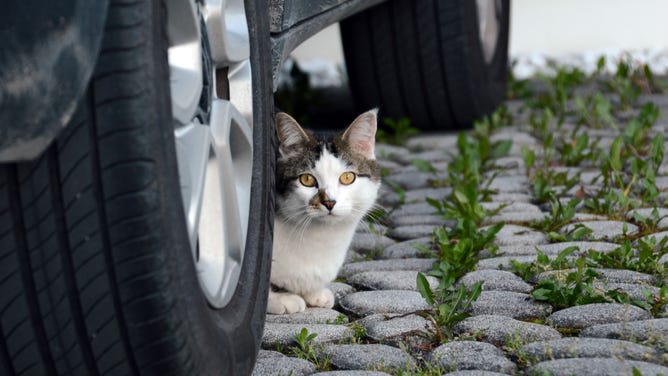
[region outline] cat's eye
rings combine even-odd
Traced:
[[[339,180],[341,184],[345,185],[349,185],[353,183],[355,181],[356,177],[355,173],[351,172],[344,172],[344,173],[340,175]]]
[[[303,174],[299,176],[299,182],[303,185],[307,187],[312,187],[316,185],[316,180],[314,176],[310,174]]]

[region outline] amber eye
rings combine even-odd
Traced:
[[[341,184],[345,185],[349,185],[353,183],[355,181],[356,177],[355,173],[351,172],[344,172],[344,173],[340,175],[339,180]]]
[[[299,176],[299,180],[301,184],[307,187],[312,187],[316,184],[316,180],[314,176],[310,174],[303,174]]]

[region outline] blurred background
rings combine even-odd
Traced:
[[[513,74],[519,78],[525,78],[546,70],[550,62],[576,66],[588,73],[595,69],[597,59],[603,55],[607,57],[608,69],[612,71],[620,57],[625,56],[649,65],[655,74],[664,75],[668,74],[668,0],[563,0],[559,1],[541,0],[511,0],[510,58],[513,63]],[[282,110],[298,114],[297,119],[306,122],[312,127],[329,129],[345,127],[356,114],[348,90],[338,24],[335,24],[312,37],[296,49],[283,68],[282,87],[276,95],[277,106]]]

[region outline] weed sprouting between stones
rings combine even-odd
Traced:
[[[489,192],[490,178],[487,186],[483,186],[482,174],[489,161],[507,155],[512,143],[506,140],[492,142],[489,138],[492,129],[508,124],[506,113],[501,110],[477,124],[472,137],[460,132],[457,141],[457,151],[448,167],[447,183],[452,189],[452,194],[445,200],[426,199],[444,219],[452,220],[456,223],[452,228],[440,227],[434,230],[434,240],[437,260],[428,274],[439,279],[439,286],[435,291],[431,289],[425,276],[419,272],[416,283],[419,291],[428,303],[434,307],[428,314],[437,326],[439,340],[442,342],[453,338],[452,328],[454,324],[469,316],[467,312],[482,292],[482,281],[471,286],[455,285],[458,279],[476,267],[478,255],[483,249],[493,252],[497,248],[493,243],[496,235],[503,226],[502,222],[484,229],[479,228],[484,219],[491,213],[482,206],[481,201]]]

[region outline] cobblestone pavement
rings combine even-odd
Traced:
[[[452,221],[444,220],[424,198],[445,199],[452,191],[447,187],[436,187],[434,182],[447,176],[447,166],[457,138],[455,134],[428,135],[412,138],[403,146],[378,145],[377,152],[381,164],[389,172],[385,180],[405,189],[403,201],[395,188],[384,187],[378,202],[390,212],[384,221],[371,227],[360,226],[338,280],[331,286],[338,299],[334,309],[310,308],[303,313],[288,315],[268,315],[260,354],[254,375],[325,375],[350,376],[400,374],[500,375],[509,374],[600,375],[668,374],[668,310],[666,306],[641,307],[614,301],[562,307],[536,300],[532,294],[540,277],[527,281],[512,271],[510,259],[527,262],[535,261],[539,251],[553,259],[570,246],[578,249],[569,258],[592,249],[602,254],[610,253],[630,238],[636,255],[638,238],[653,236],[659,240],[668,235],[667,208],[659,208],[660,221],[649,230],[640,225],[632,210],[624,217],[588,213],[581,204],[572,220],[555,230],[555,234],[567,234],[577,222],[593,230],[578,240],[556,237],[531,225],[551,215],[551,206],[537,201],[535,183],[523,157],[522,149],[539,150],[543,144],[521,114],[515,114],[513,125],[493,131],[492,140],[509,140],[513,142],[509,155],[494,161],[486,176],[495,176],[488,187],[494,191],[485,207],[489,210],[501,208],[486,219],[484,225],[506,222],[494,241],[499,247],[496,253],[482,252],[476,267],[458,282],[471,287],[476,281],[484,281],[482,293],[469,309],[470,316],[454,325],[452,340],[440,342],[433,323],[423,313],[430,308],[416,287],[416,274],[430,270],[435,259],[425,256],[424,247],[434,248],[433,232],[436,227],[452,225]],[[651,273],[607,267],[598,269],[593,284],[596,290],[622,292],[635,299],[655,303],[666,280]],[[600,186],[600,167],[583,161],[579,166],[553,168],[579,178],[579,182],[562,197],[580,197]],[[313,356],[296,356],[292,349],[302,328],[317,335],[312,341]],[[661,114],[651,131],[665,134],[668,126],[668,97],[655,96],[650,98],[661,108]],[[619,131],[591,129],[588,137],[599,140],[599,147],[609,147]],[[668,192],[668,165],[664,159],[656,178],[656,186],[664,200]],[[424,173],[411,162],[416,159],[427,160],[437,171]],[[327,371],[317,370],[316,359],[328,359]],[[566,126],[554,138],[563,137],[573,129]],[[430,275],[427,280],[434,289],[439,281]],[[668,254],[663,254],[660,263],[668,262]],[[517,103],[508,103],[509,109],[517,108]],[[638,211],[647,216],[651,209]]]

